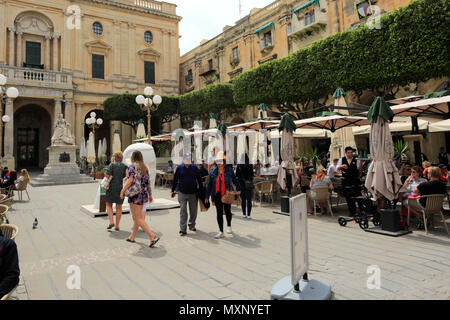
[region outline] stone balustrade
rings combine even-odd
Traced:
[[[46,87],[54,87],[58,88],[65,87],[72,88],[72,74],[67,72],[63,72],[43,70],[28,68],[24,68],[5,66],[0,66],[0,74],[5,75],[8,79],[8,84],[15,85],[34,85]]]

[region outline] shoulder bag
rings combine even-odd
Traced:
[[[113,176],[111,175],[108,176],[110,177],[104,177],[101,182],[100,184],[103,190],[104,189],[105,191],[109,190],[111,179],[112,181]],[[108,172],[111,173],[112,173],[112,164],[110,164],[110,166],[108,168]]]
[[[136,170],[135,178],[134,179],[133,184],[124,192],[125,196],[129,198],[137,195],[142,192],[141,178],[140,171]]]

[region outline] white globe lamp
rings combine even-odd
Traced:
[[[138,105],[142,105],[145,104],[145,100],[146,100],[144,96],[140,95],[139,94],[136,98],[136,102]]]
[[[18,97],[19,93],[18,89],[14,87],[11,87],[7,89],[6,94],[8,97],[14,99]]]
[[[144,94],[147,96],[149,96],[153,95],[153,89],[150,87],[146,87],[144,90]]]

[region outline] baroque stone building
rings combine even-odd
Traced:
[[[114,94],[126,93],[142,93],[145,86],[152,86],[157,95],[179,95],[179,33],[178,26],[181,19],[176,13],[176,5],[170,3],[144,0],[0,0],[0,73],[8,78],[7,87],[13,86],[19,89],[19,97],[13,100],[7,99],[1,114],[8,114],[11,121],[5,125],[3,164],[16,169],[37,167],[44,168],[48,161],[48,154],[46,149],[49,145],[55,121],[61,112],[71,125],[78,147],[83,136],[87,138],[89,133],[85,120],[93,110],[102,118],[103,101]],[[133,133],[131,128],[116,121],[105,121],[96,132],[97,141],[106,137],[110,154],[113,133],[116,129],[120,130],[123,149],[132,143]]]

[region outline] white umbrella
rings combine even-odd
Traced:
[[[99,158],[103,156],[103,151],[102,142],[101,138],[98,142],[97,157],[99,157]]]
[[[81,138],[80,149],[80,157],[81,159],[86,158],[87,158],[87,153],[86,142],[84,137]]]
[[[391,201],[396,198],[402,185],[398,170],[393,161],[394,155],[394,150],[392,138],[388,123],[385,118],[392,120],[394,115],[385,101],[379,96],[374,102],[369,113],[369,119],[373,120],[370,136],[370,152],[372,160],[368,170],[365,185],[369,192],[377,199],[382,196]]]
[[[121,148],[120,131],[121,130],[116,130],[114,131],[113,142],[113,153],[117,152],[122,151]]]
[[[344,149],[349,146],[356,149],[356,144],[353,133],[352,128],[346,127],[341,129],[337,130],[331,134],[330,159],[340,158],[345,154]],[[334,105],[341,107],[347,107],[347,104],[345,98],[346,93],[340,88],[335,91],[333,96],[335,99]],[[338,112],[344,115],[349,115],[349,111],[341,108]]]
[[[95,163],[96,160],[95,151],[94,136],[92,132],[90,132],[89,137],[87,144],[87,159],[88,163]]]
[[[141,138],[143,137],[147,137],[147,135],[145,131],[145,127],[143,121],[141,120],[139,120],[138,125],[136,136]]]
[[[104,137],[102,145],[102,155],[105,156],[106,156],[107,150],[107,141],[106,137]]]
[[[291,116],[289,114],[285,114],[282,118],[280,122],[280,130],[282,130],[281,144],[281,148],[280,153],[281,153],[282,163],[280,169],[278,173],[277,181],[281,188],[281,189],[285,190],[287,186],[286,183],[287,171],[292,172],[292,187],[294,187],[295,183],[298,179],[297,170],[295,170],[294,153],[294,148],[293,131],[295,131],[295,125],[292,120]]]

